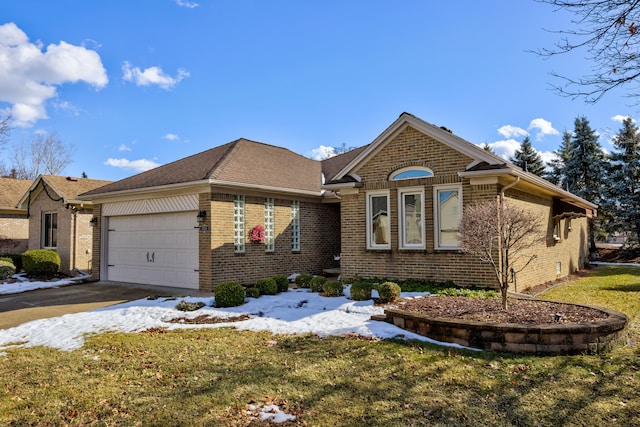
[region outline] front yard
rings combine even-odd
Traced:
[[[10,425],[213,425],[234,426],[261,425],[255,407],[273,404],[296,419],[288,421],[291,425],[392,426],[431,425],[557,426],[562,425],[598,426],[603,425],[640,426],[640,345],[640,267],[597,267],[585,277],[547,292],[542,298],[609,307],[629,315],[629,346],[598,356],[530,357],[462,350],[422,343],[397,340],[374,341],[357,337],[276,336],[265,332],[238,331],[231,328],[169,331],[160,328],[133,334],[102,334],[89,337],[81,349],[64,351],[43,347],[9,349],[0,360],[0,423]]]

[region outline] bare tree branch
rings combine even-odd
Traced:
[[[506,201],[500,202],[498,198],[470,205],[465,208],[459,227],[460,237],[462,250],[475,256],[481,261],[491,265],[500,286],[502,297],[503,307],[507,310],[507,294],[509,286],[513,281],[514,274],[519,272],[526,268],[537,256],[532,250],[538,242],[543,241],[542,226],[539,218],[532,212]]]
[[[629,84],[637,83],[640,76],[640,0],[536,0],[556,7],[554,11],[565,10],[577,16],[571,22],[573,29],[551,31],[562,36],[554,47],[540,49],[535,53],[547,58],[557,55],[584,50],[586,59],[592,64],[591,72],[578,77],[571,77],[555,72],[550,74],[564,81],[563,85],[553,86],[561,95],[573,98],[583,98],[590,103],[595,103],[611,90]],[[640,95],[638,84],[627,96],[634,97]]]
[[[17,177],[21,179],[35,179],[39,174],[60,175],[64,170],[72,161],[72,156],[76,148],[72,145],[65,144],[54,134],[50,134],[46,136],[39,135],[34,138],[29,145],[21,145],[14,150],[13,157],[14,167]]]

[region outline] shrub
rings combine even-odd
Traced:
[[[8,261],[5,259],[0,259],[0,281],[4,281],[4,280],[9,278],[14,275],[16,271],[16,267],[15,266],[12,262]]]
[[[276,275],[272,277],[276,282],[277,286],[277,291],[280,292],[287,292],[289,288],[289,281],[286,275]]]
[[[14,254],[8,253],[0,256],[0,260],[2,258],[9,258],[12,262],[15,267],[17,272],[21,271],[23,267],[22,262],[22,254]]]
[[[182,300],[177,304],[175,308],[180,311],[194,311],[199,309],[205,306],[206,304],[202,302],[188,302],[184,300]]]
[[[304,274],[300,274],[296,277],[295,282],[300,288],[309,288],[310,286],[310,281],[311,281],[313,277],[312,275],[307,273],[302,273]]]
[[[272,278],[263,278],[257,280],[255,287],[259,289],[261,295],[276,295],[278,291],[278,287],[276,281]]]
[[[351,286],[350,291],[351,299],[357,301],[363,301],[371,299],[372,286],[369,282],[363,281],[355,281]]]
[[[321,276],[314,276],[310,281],[309,285],[312,292],[320,292],[323,290],[323,286],[326,282],[328,278]]]
[[[332,280],[325,282],[322,288],[324,293],[324,296],[329,297],[337,297],[343,295],[343,284],[337,281]]]
[[[393,282],[385,282],[377,286],[379,297],[379,302],[383,303],[387,303],[395,301],[400,298],[401,289],[399,285]]]
[[[51,250],[28,250],[22,256],[23,267],[28,276],[49,277],[54,275],[59,271],[61,262],[59,254],[55,251]]]
[[[215,287],[214,292],[215,303],[216,307],[233,307],[242,305],[245,300],[245,289],[237,282],[229,281],[231,282],[225,282],[220,284]]]
[[[260,291],[258,288],[254,287],[251,287],[246,289],[246,294],[248,297],[257,298],[260,296]]]

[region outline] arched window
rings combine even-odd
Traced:
[[[429,169],[425,167],[415,166],[411,166],[400,169],[392,173],[389,178],[391,181],[395,181],[411,179],[432,177],[434,176],[433,172]]]

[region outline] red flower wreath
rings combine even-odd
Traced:
[[[263,226],[261,225],[257,225],[252,228],[250,238],[253,243],[263,243],[265,239],[265,231]]]

